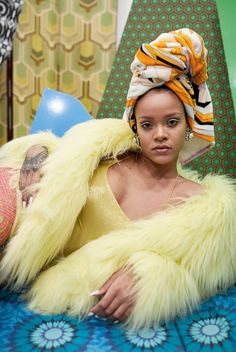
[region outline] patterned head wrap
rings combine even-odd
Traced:
[[[154,41],[149,44],[144,44],[139,48],[131,65],[131,70],[133,74],[130,84],[127,97],[126,108],[124,114],[124,119],[128,121],[131,128],[135,133],[136,127],[136,122],[133,112],[137,99],[151,89],[160,86],[164,84],[172,90],[177,95],[184,105],[188,124],[191,128],[193,132],[193,137],[190,141],[186,141],[180,155],[180,160],[182,164],[186,164],[194,158],[205,152],[214,145],[214,140],[213,111],[211,97],[206,83],[207,77],[207,61],[206,63],[207,52],[202,37],[195,32],[187,28],[183,28],[169,33],[163,33]]]

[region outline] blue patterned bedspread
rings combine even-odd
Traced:
[[[39,352],[43,351],[64,352],[85,351],[96,352],[149,352],[153,351],[162,352],[166,351],[175,352],[185,351],[196,352],[201,351],[212,352],[224,351],[231,352],[236,351],[236,287],[232,287],[227,293],[218,295],[201,304],[198,310],[187,317],[182,318],[156,329],[151,329],[128,330],[123,328],[121,324],[109,322],[92,315],[86,320],[81,321],[77,318],[73,318],[63,315],[50,316],[35,314],[27,309],[25,303],[19,295],[13,294],[3,288],[0,292],[0,352],[16,351],[29,352],[35,351]]]

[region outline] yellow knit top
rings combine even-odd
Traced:
[[[91,180],[88,198],[77,220],[71,237],[63,253],[67,255],[91,241],[113,230],[117,230],[122,228],[131,221],[122,210],[117,201],[110,187],[107,174],[109,167],[115,163],[114,159],[108,161],[104,161],[100,163]]]

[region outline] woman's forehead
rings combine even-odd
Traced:
[[[147,93],[138,100],[135,107],[135,112],[138,113],[136,112],[146,111],[152,109],[166,109],[170,110],[174,109],[180,111],[184,111],[184,107],[182,102],[180,100],[175,94],[170,91],[166,90],[153,90]]]

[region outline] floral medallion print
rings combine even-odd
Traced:
[[[187,351],[191,351],[198,352],[202,351],[206,352],[211,351],[217,352],[230,351],[235,351],[236,341],[236,317],[235,308],[230,310],[226,310],[223,308],[218,307],[215,310],[209,309],[200,310],[185,319],[180,320],[177,325],[178,328],[185,343]]]
[[[202,343],[206,345],[211,344],[218,344],[218,343],[223,341],[224,340],[228,337],[228,333],[230,329],[229,323],[227,321],[224,317],[220,317],[216,318],[200,320],[192,324],[190,330],[190,334],[195,341]]]
[[[174,321],[160,327],[155,328],[130,330],[126,328],[119,322],[112,322],[104,318],[100,318],[92,314],[85,320],[81,321],[77,318],[73,318],[65,315],[50,316],[40,315],[28,310],[22,296],[3,289],[0,290],[0,352],[7,352],[76,352],[180,352],[184,351],[199,352],[236,352],[236,288],[234,287],[223,294],[219,294],[202,303],[196,311],[183,318],[179,318]]]
[[[14,332],[11,337],[8,351],[16,352],[21,351],[28,352],[33,351],[37,352],[42,351],[63,351],[67,352],[84,351],[89,340],[91,329],[86,321],[81,322],[77,319],[73,319],[66,316],[43,316],[35,315],[16,326]]]

